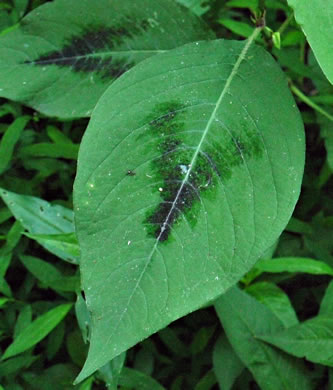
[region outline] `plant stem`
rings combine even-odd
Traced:
[[[278,32],[279,32],[281,36],[282,34],[288,26],[293,19],[294,15],[293,12],[291,12],[284,22],[281,25],[277,31]]]
[[[299,99],[312,108],[316,111],[320,113],[331,121],[333,121],[333,116],[319,106],[315,103],[300,90],[294,85],[292,83],[290,86],[291,91],[299,98]]]

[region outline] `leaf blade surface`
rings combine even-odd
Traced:
[[[105,362],[169,323],[213,299],[237,281],[275,240],[287,222],[297,199],[304,161],[302,125],[282,74],[272,59],[260,47],[252,46],[251,41],[244,42],[218,41],[194,43],[150,59],[132,69],[112,86],[97,106],[83,141],[79,156],[79,167],[74,190],[77,233],[82,252],[81,271],[89,309],[92,313],[92,337],[88,360],[78,379],[82,380]],[[285,105],[279,115],[280,121],[272,121],[277,96],[282,94]],[[112,345],[113,351],[105,351],[105,345]],[[293,129],[293,133],[284,133],[286,127]],[[271,197],[267,197],[267,188],[272,190]]]
[[[91,112],[101,95],[114,80],[134,65],[150,56],[192,41],[212,38],[213,34],[198,17],[171,0],[144,0],[137,2],[126,0],[119,2],[104,0],[95,3],[85,0],[78,2],[74,0],[59,0],[39,7],[25,17],[17,28],[0,38],[0,95],[15,100],[23,102],[48,115],[66,118],[86,116],[90,116]]]
[[[322,69],[329,81],[333,84],[333,56],[332,45],[333,23],[333,4],[331,1],[321,0],[310,0],[306,2],[299,0],[288,0],[289,5],[294,9],[296,21],[300,24],[309,42]]]

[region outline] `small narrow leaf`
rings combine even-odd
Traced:
[[[325,294],[321,302],[319,314],[321,315],[328,316],[333,314],[333,281],[331,281],[327,288],[325,292]]]
[[[107,387],[111,390],[116,390],[119,388],[118,385],[119,378],[123,369],[126,357],[126,353],[122,353],[113,359],[105,365],[99,369],[98,373],[98,377],[101,377],[106,384]]]
[[[244,365],[235,352],[225,335],[222,335],[217,341],[214,347],[213,356],[213,362],[214,372],[218,381],[220,388],[224,390],[230,390],[232,387],[234,382],[244,369]]]
[[[90,0],[58,0],[41,6],[25,17],[17,27],[0,38],[0,96],[23,102],[46,114],[68,118],[73,117],[89,116],[99,98],[111,83],[134,65],[152,55],[163,52],[192,41],[212,38],[213,34],[199,18],[184,7],[180,7],[172,0],[123,0],[119,1],[101,0],[94,2]]]
[[[307,273],[315,275],[333,275],[333,268],[321,261],[307,258],[291,257],[285,257],[279,258],[259,261],[255,266],[256,269],[261,272],[277,273],[288,272],[298,272]]]
[[[15,145],[19,139],[22,132],[26,125],[31,118],[28,116],[24,116],[16,119],[7,129],[1,140],[0,145],[0,174],[2,174],[6,169],[12,157],[12,154],[14,150]]]
[[[333,2],[325,0],[288,0],[289,5],[294,9],[296,21],[300,24],[322,69],[329,81],[333,84],[333,52],[332,47],[333,25]]]
[[[83,379],[115,356],[180,317],[206,304],[238,281],[253,265],[266,249],[274,243],[289,220],[299,193],[304,161],[303,125],[282,72],[268,53],[253,44],[259,30],[247,42],[225,41],[196,42],[151,58],[139,64],[116,81],[100,100],[82,142],[74,192],[77,234],[82,254],[80,262],[83,285],[88,307],[92,314],[92,334],[88,360],[78,379]]]
[[[50,310],[36,319],[23,330],[13,342],[6,350],[3,355],[1,359],[4,360],[23,352],[30,348],[36,344],[40,341],[56,327],[59,322],[61,322],[71,308],[73,304],[62,304]]]
[[[22,309],[19,314],[15,325],[13,338],[15,339],[31,322],[32,320],[32,310],[31,305],[26,304]]]

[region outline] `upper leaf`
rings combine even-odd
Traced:
[[[309,42],[322,69],[329,81],[333,84],[333,33],[333,2],[325,0],[288,0],[289,5],[294,8],[296,21],[300,24]]]
[[[58,0],[39,7],[22,20],[20,26],[0,38],[0,95],[15,100],[21,101],[46,114],[68,118],[72,117],[89,116],[98,99],[112,82],[131,67],[147,57],[195,40],[210,39],[213,35],[198,17],[171,0],[124,0],[120,1],[102,0],[95,2],[88,0]]]
[[[83,379],[110,359],[169,323],[213,299],[239,280],[258,258],[278,237],[290,217],[299,193],[304,161],[304,143],[303,126],[283,74],[270,55],[261,48],[252,46],[255,35],[247,43],[234,41],[217,41],[194,43],[151,58],[138,65],[115,82],[98,103],[82,142],[74,193],[77,231],[82,253],[81,271],[88,307],[92,314],[92,336],[88,361],[79,379]]]

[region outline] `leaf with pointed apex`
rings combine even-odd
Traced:
[[[82,142],[74,191],[77,235],[82,252],[81,271],[88,307],[92,314],[92,335],[88,360],[78,379],[83,379],[118,354],[175,320],[215,298],[235,283],[248,271],[258,258],[277,238],[289,220],[299,194],[304,162],[304,138],[302,122],[282,72],[269,54],[252,43],[258,31],[246,42],[217,40],[190,44],[146,60],[118,79],[103,96],[96,108]]]
[[[213,34],[197,16],[183,7],[177,6],[173,0],[123,0],[119,1],[101,0],[94,2],[87,0],[58,0],[39,7],[23,19],[19,26],[0,38],[0,96],[23,102],[46,114],[65,118],[89,116],[100,96],[115,79],[137,63],[157,53],[167,51],[183,44],[193,41],[212,38]]]

